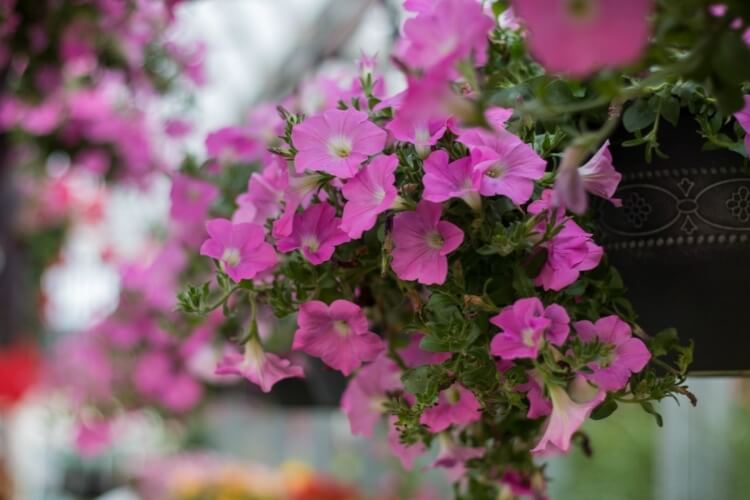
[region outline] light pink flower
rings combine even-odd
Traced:
[[[205,145],[207,153],[210,157],[218,159],[223,162],[231,162],[252,161],[257,160],[264,150],[264,145],[253,138],[248,130],[242,127],[231,126],[223,128],[210,133],[205,140]]]
[[[564,308],[556,304],[552,304],[545,308],[541,301],[535,297],[518,299],[514,304],[505,308],[497,315],[490,319],[491,323],[501,328],[501,332],[493,337],[490,348],[491,354],[507,359],[530,358],[535,359],[539,354],[540,348],[545,340],[555,345],[559,346],[563,344],[569,334],[569,316]]]
[[[420,332],[410,333],[408,345],[399,350],[400,356],[408,368],[414,368],[425,365],[440,364],[452,357],[452,353],[448,352],[431,352],[423,350],[420,346],[420,343],[425,334]]]
[[[403,36],[396,49],[397,57],[413,68],[428,70],[437,67],[452,66],[459,61],[473,56],[475,64],[481,65],[486,61],[487,53],[488,35],[494,24],[491,18],[486,16],[479,2],[472,0],[436,0],[433,7],[428,11],[420,5],[411,5],[419,11],[417,16],[406,20],[403,29]]]
[[[604,345],[606,351],[598,360],[587,364],[593,373],[583,373],[587,379],[602,389],[608,391],[616,391],[625,387],[631,375],[640,372],[646,365],[651,357],[649,350],[641,340],[632,336],[630,326],[615,315],[611,315],[598,319],[595,324],[590,321],[578,321],[573,324],[578,337],[585,342],[592,342],[597,341]]]
[[[649,41],[650,30],[648,18],[655,3],[651,0],[593,0],[581,2],[573,2],[566,0],[514,0],[512,4],[514,11],[528,31],[527,37],[532,54],[548,71],[583,77],[601,68],[627,65],[636,61]]]
[[[471,152],[471,160],[474,168],[482,173],[480,192],[483,196],[505,195],[518,205],[525,203],[533,195],[534,181],[540,179],[544,174],[546,163],[532,148],[512,133],[502,130],[492,133],[482,130],[473,129],[459,135],[459,141],[467,145]]]
[[[397,420],[396,416],[391,415],[388,419],[388,430],[387,441],[391,451],[399,460],[403,468],[407,470],[411,470],[417,457],[425,453],[427,450],[421,441],[411,444],[401,443],[399,431],[396,427]]]
[[[330,306],[316,300],[302,304],[298,314],[298,329],[295,334],[293,348],[322,359],[325,364],[348,375],[363,363],[373,361],[385,348],[381,338],[368,330],[367,319],[359,306],[346,300],[335,300]]]
[[[255,339],[251,339],[245,344],[244,355],[232,349],[226,352],[216,368],[215,373],[219,375],[237,375],[242,376],[260,387],[263,392],[268,393],[276,382],[288,378],[300,378],[304,377],[303,369],[299,366],[294,365],[288,360],[271,353],[265,352],[259,341]]]
[[[89,458],[95,457],[105,451],[109,446],[112,440],[112,423],[108,420],[99,419],[95,420],[78,422],[75,431],[75,446],[76,450],[82,457]]]
[[[342,193],[347,200],[343,210],[341,229],[353,239],[359,239],[364,232],[372,228],[375,224],[379,214],[391,208],[397,196],[397,190],[395,186],[395,174],[399,161],[395,155],[383,155],[375,158],[343,186]]]
[[[470,447],[464,446],[454,440],[452,436],[448,433],[441,433],[439,436],[440,452],[431,466],[445,469],[446,474],[451,481],[457,481],[464,475],[465,469],[465,463],[470,460],[479,458],[484,455],[485,449],[481,447]]]
[[[173,376],[169,384],[165,386],[160,396],[159,400],[162,405],[169,410],[180,413],[186,412],[195,407],[199,402],[203,395],[203,388],[188,372],[177,372]]]
[[[202,221],[208,212],[209,208],[218,195],[218,188],[207,182],[180,174],[173,178],[170,197],[171,201],[170,216],[174,219],[189,223]]]
[[[436,433],[443,431],[452,425],[465,425],[478,421],[481,417],[481,405],[470,390],[455,382],[451,387],[442,391],[439,395],[437,404],[425,409],[420,417],[420,423],[426,426],[431,432]]]
[[[288,174],[285,160],[277,155],[270,155],[262,171],[253,173],[248,181],[248,190],[236,198],[238,208],[233,217],[233,222],[251,222],[263,224],[269,219],[277,217],[281,212],[281,207],[285,191],[288,186]]]
[[[750,95],[744,95],[744,106],[742,110],[735,114],[735,117],[738,121],[746,133],[745,138],[745,145],[746,151],[750,156]],[[746,33],[746,40],[750,46],[750,29],[748,29]]]
[[[583,399],[574,400],[565,388],[555,385],[548,385],[547,389],[552,403],[552,411],[546,423],[543,435],[531,453],[539,455],[547,455],[559,453],[567,453],[570,448],[572,436],[581,426],[590,415],[593,410],[606,398],[606,391],[600,390],[591,395],[590,391]],[[579,375],[574,384],[588,384]]]
[[[481,198],[479,193],[482,180],[482,172],[473,167],[470,158],[464,157],[449,163],[449,155],[443,150],[437,150],[424,160],[424,173],[423,180],[424,188],[423,199],[433,202],[443,202],[453,198],[463,199],[467,204],[475,210],[481,209]]]
[[[385,145],[386,133],[376,125],[369,121],[367,114],[353,109],[345,110],[330,110],[308,118],[300,124],[295,126],[292,132],[292,140],[297,152],[295,159],[296,172],[302,174],[305,170],[320,171],[342,178],[351,178],[357,173],[361,164],[370,156],[380,153]]]
[[[283,193],[283,208],[282,215],[273,223],[272,232],[272,236],[277,239],[280,239],[290,235],[293,229],[296,212],[300,206],[304,207],[308,205],[313,195],[316,191],[322,178],[322,174],[316,174],[297,176],[290,173],[288,177],[287,186]]]
[[[309,207],[301,213],[295,214],[292,234],[278,241],[277,246],[280,251],[286,253],[296,250],[300,250],[303,256],[314,265],[318,265],[329,260],[335,251],[335,247],[351,239],[339,228],[341,220],[335,216],[335,210],[329,203],[319,203]]]
[[[348,418],[352,434],[372,437],[375,426],[384,413],[384,404],[387,399],[387,393],[398,390],[402,387],[399,376],[400,371],[397,365],[389,358],[385,354],[381,354],[371,363],[363,367],[349,382],[341,400],[341,408]]]
[[[447,276],[447,255],[457,249],[463,241],[464,235],[462,230],[450,222],[440,220],[442,210],[441,205],[423,200],[414,211],[400,213],[393,218],[393,240],[394,244],[392,268],[398,277],[403,280],[415,280],[423,284],[442,284]]]
[[[145,265],[130,263],[122,267],[121,274],[123,288],[129,291],[138,293],[146,303],[155,308],[165,311],[169,311],[173,309],[176,303],[177,283],[177,278],[187,261],[187,257],[183,248],[175,242],[171,241],[165,245],[151,261]]]
[[[448,129],[448,118],[420,119],[416,116],[407,112],[397,112],[394,118],[386,125],[386,129],[392,134],[395,139],[399,141],[412,143],[420,152],[429,151],[429,147],[435,145]]]
[[[568,149],[564,155],[557,176],[554,189],[553,204],[567,208],[575,213],[581,214],[585,212],[587,207],[587,201],[586,192],[609,200],[616,205],[621,205],[620,200],[613,198],[622,176],[613,166],[611,154],[609,150],[609,141],[606,141],[602,147],[583,165],[579,167],[577,158],[570,158],[578,155],[567,151],[576,151],[575,147]]]
[[[201,255],[211,257],[220,261],[223,269],[233,281],[239,282],[245,279],[251,279],[276,265],[277,259],[276,254],[272,246],[265,241],[265,234],[263,228],[257,224],[245,223],[234,224],[230,221],[225,219],[212,219],[205,224],[210,237],[202,245],[200,251]]]

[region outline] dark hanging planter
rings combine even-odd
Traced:
[[[620,271],[642,327],[652,334],[674,326],[682,339],[692,339],[695,344],[695,359],[691,370],[705,373],[750,372],[750,171],[743,156],[727,150],[702,151],[705,140],[698,134],[698,126],[690,116],[683,116],[676,128],[663,123],[659,135],[661,150],[669,156],[665,159],[655,156],[651,164],[646,163],[643,147],[621,147],[625,134],[615,134],[612,150],[615,166],[624,175],[617,194],[624,204],[620,209],[605,203],[599,212],[600,238],[604,245],[611,263]]]

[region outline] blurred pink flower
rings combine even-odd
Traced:
[[[527,418],[534,419],[549,415],[552,409],[551,403],[544,397],[543,386],[543,382],[539,377],[536,371],[532,370],[527,372],[528,380],[526,383],[517,385],[514,389],[518,392],[525,392],[529,401],[529,409],[527,413]]]
[[[187,257],[184,250],[175,242],[170,242],[164,246],[148,264],[132,263],[126,264],[121,271],[122,286],[125,290],[139,294],[145,302],[151,306],[164,311],[171,311],[176,304],[177,282],[178,274],[186,264]]]
[[[109,420],[98,419],[94,420],[80,421],[76,424],[74,441],[76,450],[83,458],[91,458],[96,456],[107,450],[112,440],[111,423]]]
[[[582,399],[574,400],[563,387],[548,383],[547,388],[552,404],[552,411],[546,423],[543,434],[536,446],[530,451],[534,454],[541,455],[548,455],[569,452],[572,437],[590,415],[593,410],[606,398],[606,391],[600,390]],[[587,384],[580,374],[574,383]]]
[[[410,281],[415,280],[423,284],[442,284],[447,276],[447,255],[457,249],[463,241],[464,235],[463,231],[452,223],[440,220],[442,209],[442,205],[422,200],[414,211],[400,213],[394,217],[392,231],[394,246],[392,253],[393,258],[391,266],[399,279]]]
[[[364,232],[372,228],[375,224],[379,214],[391,208],[397,197],[397,190],[395,186],[395,174],[399,161],[395,155],[382,155],[375,158],[344,185],[341,191],[347,201],[344,207],[340,228],[352,239],[359,239]]]
[[[431,352],[423,350],[419,345],[425,333],[417,332],[409,334],[409,341],[407,345],[398,351],[401,358],[408,368],[414,368],[425,365],[438,364],[442,363],[452,357],[452,353],[448,352]]]
[[[302,304],[298,313],[298,329],[294,335],[293,349],[303,351],[310,355],[321,358],[325,364],[348,375],[363,363],[373,361],[385,348],[383,340],[377,335],[369,331],[367,319],[359,306],[346,300],[337,300],[329,305],[316,300]]]
[[[467,145],[471,153],[471,161],[474,169],[482,173],[480,193],[484,196],[504,195],[511,199],[516,205],[520,205],[528,201],[532,194],[535,181],[543,177],[546,166],[546,162],[532,148],[512,133],[502,130],[493,133],[482,130],[473,129],[459,135],[459,141]]]
[[[561,206],[575,213],[581,214],[585,212],[587,207],[587,201],[586,192],[609,200],[616,205],[621,205],[620,200],[613,198],[622,176],[613,166],[611,154],[609,150],[609,141],[605,141],[601,148],[582,166],[578,167],[578,160],[575,146],[565,151],[555,182],[553,201],[555,205]]]
[[[370,156],[380,153],[385,145],[386,133],[380,127],[369,121],[367,114],[353,109],[331,110],[307,118],[300,124],[295,126],[292,132],[292,141],[298,151],[295,157],[296,172],[301,174],[306,170],[325,172],[341,178],[351,178],[357,173],[362,163]]]
[[[463,199],[473,210],[481,210],[481,197],[479,193],[482,180],[482,172],[473,167],[470,158],[464,157],[449,163],[449,155],[443,150],[437,150],[430,154],[424,161],[424,173],[423,180],[424,188],[423,199],[433,202],[443,202],[453,198]]]
[[[596,360],[587,365],[594,373],[583,373],[588,380],[606,391],[616,391],[625,387],[632,374],[640,372],[646,365],[652,356],[645,344],[639,339],[631,336],[631,329],[628,324],[615,315],[599,318],[594,324],[590,321],[579,321],[572,323],[579,338],[587,343],[597,341],[604,345],[605,353]]]
[[[738,121],[746,133],[744,142],[745,144],[746,151],[750,156],[750,95],[744,95],[744,106],[742,110],[735,114],[735,117]],[[750,29],[746,32],[748,44],[750,45]]]
[[[452,425],[466,425],[478,421],[481,417],[481,405],[470,390],[455,382],[451,387],[440,392],[437,404],[425,409],[420,417],[420,423],[426,426],[430,432],[437,433],[445,430]]]
[[[269,155],[261,173],[254,172],[249,179],[247,191],[236,198],[238,208],[233,217],[233,222],[251,222],[263,224],[269,219],[277,217],[280,213],[285,190],[288,185],[288,174],[285,160],[277,155]]]
[[[255,161],[260,157],[264,150],[264,146],[251,136],[246,128],[234,126],[230,126],[215,131],[208,134],[205,140],[205,145],[208,156],[215,158],[222,162],[232,162]]]
[[[181,174],[177,174],[173,178],[170,197],[171,199],[170,216],[174,219],[184,222],[195,223],[202,221],[206,216],[211,205],[219,194],[218,188],[214,185],[208,182]]]
[[[244,346],[244,355],[232,349],[227,351],[217,366],[215,371],[216,375],[237,375],[242,376],[260,387],[263,392],[268,393],[277,381],[288,378],[302,378],[304,375],[302,367],[294,365],[288,360],[271,353],[265,352],[259,341],[251,338]]]
[[[373,362],[363,367],[349,382],[341,400],[341,408],[348,418],[352,434],[372,437],[374,429],[378,421],[385,413],[384,404],[387,399],[387,393],[401,389],[400,371],[397,365],[384,354],[380,354]]]
[[[653,8],[654,0],[593,0],[572,2],[568,0],[513,0],[512,5],[514,11],[528,31],[528,42],[532,53],[547,70],[554,73],[563,73],[578,77],[583,77],[601,68],[621,66],[635,62],[647,45],[650,33],[649,18]]]
[[[341,220],[335,216],[335,210],[329,203],[318,203],[307,208],[301,213],[295,214],[292,234],[276,242],[279,251],[287,253],[298,249],[311,264],[318,265],[331,259],[335,250],[336,246],[347,242],[351,239],[339,228]]]
[[[485,451],[484,447],[470,447],[464,446],[454,440],[452,436],[448,433],[441,433],[439,436],[440,452],[431,466],[445,469],[445,473],[451,481],[457,481],[464,475],[465,469],[465,463],[470,460],[479,458],[483,456]]]
[[[230,221],[225,219],[212,219],[205,224],[210,237],[201,245],[200,254],[219,260],[223,269],[232,280],[238,283],[244,279],[252,279],[264,271],[273,267],[277,261],[277,256],[272,246],[265,241],[264,229],[257,224],[245,223],[234,224]]]
[[[391,415],[388,419],[388,429],[387,440],[390,450],[399,460],[403,468],[407,470],[412,470],[415,459],[426,452],[427,450],[421,441],[411,444],[402,443],[400,439],[400,435],[396,426],[397,420],[396,416]]]
[[[491,323],[501,328],[501,332],[494,336],[491,342],[490,350],[493,355],[508,359],[530,358],[535,359],[539,354],[544,339],[557,346],[564,344],[569,332],[569,316],[564,308],[556,304],[552,304],[545,308],[540,299],[536,297],[518,299],[514,304],[504,308],[500,313],[490,319]]]

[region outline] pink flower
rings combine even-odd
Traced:
[[[396,48],[397,56],[411,67],[427,70],[437,67],[453,66],[458,61],[473,56],[476,64],[480,65],[486,62],[488,35],[495,23],[485,14],[480,3],[474,0],[437,0],[429,11],[421,6],[411,6],[417,8],[418,15],[405,21],[403,29],[403,37]]]
[[[541,246],[547,250],[547,259],[540,273],[534,280],[535,285],[541,286],[546,290],[559,291],[577,280],[581,272],[593,269],[598,266],[603,254],[603,249],[594,243],[591,234],[587,233],[570,219],[560,220],[560,211],[556,210],[552,220],[558,224],[562,224],[562,228],[551,240],[543,242]],[[537,214],[550,209],[552,193],[550,189],[543,193],[542,198],[531,204],[528,209],[529,213]],[[537,229],[538,234],[543,234],[546,229],[546,223],[541,223]]]
[[[348,200],[344,207],[340,229],[353,239],[359,239],[364,232],[372,228],[375,224],[379,214],[391,208],[397,197],[397,190],[395,186],[395,174],[399,161],[395,155],[377,156],[342,187],[342,195]]]
[[[587,379],[602,389],[608,391],[616,391],[625,387],[631,375],[640,372],[650,360],[651,355],[645,344],[639,339],[631,336],[631,327],[614,314],[598,319],[595,324],[590,321],[578,321],[573,324],[578,337],[587,343],[597,341],[604,345],[605,351],[598,360],[588,364],[593,373],[583,373]]]
[[[171,201],[170,216],[174,219],[189,222],[198,222],[204,219],[210,206],[218,195],[218,188],[207,182],[183,175],[176,175],[173,180],[171,191]]]
[[[431,352],[423,350],[420,346],[420,343],[425,334],[420,332],[415,332],[410,335],[409,342],[405,347],[399,350],[399,355],[408,368],[413,368],[425,365],[440,364],[452,357],[452,353],[446,352]]]
[[[558,453],[567,453],[570,448],[572,436],[581,426],[590,415],[593,410],[603,401],[607,393],[601,389],[592,395],[590,394],[592,387],[588,387],[586,396],[573,399],[569,393],[562,387],[551,384],[546,386],[552,402],[552,411],[545,426],[544,434],[531,452],[540,455],[546,455]],[[573,384],[584,385],[588,383],[579,376]]]
[[[617,206],[621,201],[613,198],[622,176],[614,167],[609,149],[609,141],[606,141],[602,147],[582,166],[578,167],[577,148],[573,147],[566,150],[558,172],[555,184],[553,200],[554,204],[568,209],[575,213],[581,214],[585,212],[587,205],[586,192],[610,200]]]
[[[341,399],[341,409],[348,417],[352,434],[372,437],[375,426],[384,413],[384,404],[387,399],[387,393],[401,389],[400,371],[395,363],[383,353],[371,363],[363,367],[349,383]]]
[[[482,130],[473,129],[459,135],[459,140],[468,146],[471,152],[471,160],[474,168],[482,174],[480,193],[484,196],[505,195],[518,205],[525,203],[531,197],[534,186],[534,181],[540,179],[544,174],[546,163],[532,148],[510,132],[503,130],[492,133]]]
[[[245,344],[244,355],[233,350],[227,351],[214,372],[218,375],[237,375],[242,376],[260,387],[263,392],[268,393],[276,382],[288,378],[300,378],[304,377],[303,369],[297,365],[292,365],[290,361],[271,353],[265,352],[259,341],[255,339],[251,339]]]
[[[395,139],[399,141],[413,143],[419,152],[429,151],[429,147],[435,145],[448,129],[448,118],[420,118],[411,113],[398,111],[393,119],[386,125],[386,129],[392,134]]]
[[[203,396],[203,388],[189,373],[183,372],[175,374],[169,383],[164,388],[159,398],[162,405],[169,410],[180,413],[185,412],[195,407]]]
[[[462,199],[475,210],[481,210],[481,198],[479,194],[482,178],[482,172],[473,168],[469,157],[465,157],[449,163],[448,154],[442,150],[437,150],[424,160],[424,173],[423,180],[424,188],[423,199],[433,202],[443,202],[453,198],[458,198]]]
[[[526,383],[517,385],[514,389],[519,392],[525,392],[529,401],[529,409],[527,413],[527,418],[534,419],[549,415],[552,409],[550,402],[544,396],[543,387],[543,383],[536,372],[532,370],[527,372],[528,380]]]
[[[746,133],[745,138],[745,145],[746,151],[750,156],[750,95],[744,95],[744,105],[743,109],[734,115]],[[748,29],[746,33],[746,40],[750,46],[750,29]]]
[[[293,229],[296,212],[300,206],[307,206],[311,198],[318,188],[320,182],[323,178],[321,174],[317,174],[298,176],[289,174],[287,186],[283,193],[282,199],[284,204],[282,215],[273,223],[272,232],[273,237],[279,239],[290,235]]]
[[[95,457],[105,451],[112,441],[111,424],[110,420],[97,420],[78,422],[75,431],[75,447],[77,451],[82,457],[89,458]]]
[[[495,325],[501,328],[502,332],[493,337],[490,348],[492,354],[507,359],[530,358],[535,359],[539,354],[540,349],[544,340],[559,346],[563,344],[569,334],[569,316],[564,308],[553,303],[545,309],[541,301],[537,297],[518,299],[514,304],[505,308],[489,321]]]
[[[519,471],[506,469],[500,480],[501,488],[500,498],[513,498],[528,497],[542,500],[548,498],[544,493],[544,489],[540,492],[532,483],[531,478],[523,476]],[[504,496],[504,492],[511,494]]]
[[[393,240],[394,244],[392,268],[400,280],[415,280],[423,284],[442,284],[447,276],[447,255],[457,249],[463,241],[464,235],[462,230],[450,222],[440,220],[442,210],[441,205],[423,200],[417,207],[416,211],[399,213],[393,220]]]
[[[380,153],[385,145],[386,133],[376,125],[369,121],[367,114],[353,109],[345,110],[330,110],[308,118],[292,130],[292,141],[298,151],[295,158],[296,173],[302,173],[306,170],[321,171],[342,178],[351,178],[357,173],[361,164],[370,156]]]
[[[207,153],[210,157],[218,159],[223,162],[233,162],[252,161],[257,160],[260,155],[263,151],[263,145],[250,136],[249,131],[241,127],[232,126],[223,128],[208,134],[205,140],[205,144]]]
[[[233,217],[233,222],[252,222],[260,224],[264,224],[266,220],[277,217],[281,211],[281,203],[284,198],[284,192],[288,185],[288,174],[285,160],[277,155],[271,155],[262,171],[253,173],[249,179],[247,192],[238,196],[236,200],[238,208]]]
[[[653,8],[653,0],[633,0],[629,1],[607,0],[594,0],[582,2],[573,2],[566,0],[513,0],[512,5],[515,13],[528,30],[528,42],[532,53],[548,71],[582,77],[604,67],[622,66],[635,62],[647,44],[650,33],[648,18]]]
[[[397,417],[391,415],[388,420],[388,430],[387,441],[391,451],[399,460],[403,468],[410,471],[413,467],[415,459],[427,451],[422,441],[411,444],[406,444],[401,442],[399,431],[396,427]]]
[[[431,432],[436,433],[443,431],[452,425],[465,425],[478,421],[481,417],[481,405],[471,391],[456,382],[455,384],[440,393],[437,404],[431,407],[425,409],[420,417],[420,423],[426,426]]]
[[[177,282],[177,277],[187,262],[187,257],[183,248],[173,241],[166,244],[159,252],[151,262],[144,266],[133,263],[123,267],[121,273],[123,288],[129,291],[134,291],[140,294],[144,301],[152,307],[166,311],[172,310],[176,304]]]
[[[201,255],[211,257],[220,261],[223,269],[232,280],[238,283],[245,279],[251,279],[276,265],[277,258],[273,247],[265,241],[265,234],[263,228],[257,224],[245,223],[234,224],[230,221],[225,219],[212,219],[205,224],[210,237],[202,245],[200,251]]]
[[[481,447],[469,447],[463,446],[456,442],[449,433],[441,433],[439,436],[440,450],[438,455],[432,465],[434,467],[439,467],[445,469],[446,473],[450,480],[456,481],[464,475],[465,469],[465,463],[470,460],[479,458],[483,456],[485,449]]]
[[[318,265],[329,260],[335,251],[335,247],[351,239],[339,228],[341,220],[335,216],[335,209],[327,203],[320,203],[309,207],[301,213],[295,214],[294,219],[293,231],[290,235],[278,241],[277,246],[280,251],[286,253],[296,250],[300,250],[305,258],[314,265]]]
[[[360,307],[353,303],[345,300],[336,300],[330,306],[318,300],[307,302],[301,305],[298,315],[298,329],[295,334],[293,348],[322,359],[325,364],[348,375],[363,363],[373,361],[385,348],[381,338],[368,330],[368,322]]]

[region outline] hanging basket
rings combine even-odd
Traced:
[[[650,334],[674,326],[682,339],[692,339],[695,344],[695,360],[691,370],[704,373],[750,372],[750,207],[750,171],[741,155],[727,150],[703,151],[705,140],[698,134],[698,126],[691,117],[683,116],[677,127],[664,126],[659,135],[660,148],[669,158],[655,157],[650,165],[645,161],[643,147],[621,147],[623,134],[614,137],[612,150],[615,166],[624,175],[616,196],[622,200],[621,208],[606,203],[599,211],[600,238],[604,245],[611,263],[620,271],[642,327]]]

